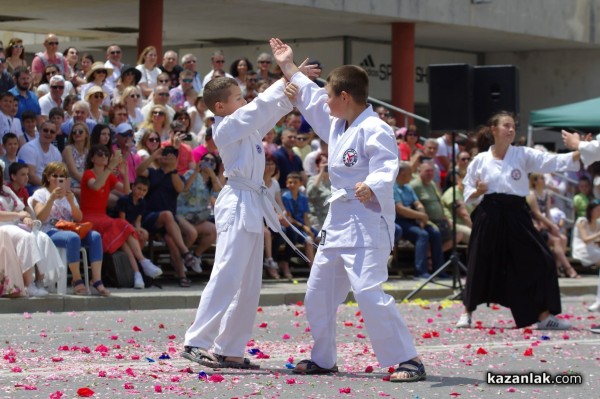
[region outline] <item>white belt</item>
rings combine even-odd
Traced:
[[[354,200],[358,200],[354,193],[354,188],[343,188],[339,189],[332,186],[331,189],[331,194],[327,200],[325,201],[324,205],[327,205],[337,200],[348,201]]]
[[[260,203],[263,209],[263,214],[267,224],[272,230],[278,232],[292,249],[303,259],[309,263],[308,259],[285,234],[277,216],[280,216],[290,225],[295,232],[306,238],[306,245],[311,245],[316,246],[305,233],[296,228],[286,217],[284,212],[274,199],[269,193],[264,183],[259,184],[247,178],[236,176],[230,176],[227,182],[233,189],[245,191],[252,191],[258,193],[261,199]]]

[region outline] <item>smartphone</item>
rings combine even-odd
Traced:
[[[62,188],[62,189],[66,191],[67,187],[66,186],[66,179],[64,178],[58,178],[57,181],[57,185]]]

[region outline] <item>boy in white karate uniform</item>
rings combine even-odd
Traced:
[[[310,274],[305,301],[307,315],[314,341],[311,359],[299,362],[293,371],[297,373],[314,374],[336,372],[336,311],[351,289],[362,313],[374,351],[381,366],[386,367],[399,364],[390,380],[394,382],[418,381],[426,378],[425,368],[419,358],[410,333],[396,306],[394,298],[384,293],[382,285],[387,279],[387,260],[393,244],[395,211],[393,199],[393,187],[399,166],[397,145],[393,131],[385,122],[381,121],[368,103],[368,76],[362,68],[349,65],[334,69],[327,79],[326,90],[321,88],[300,72],[294,63],[292,49],[277,39],[270,39],[273,54],[286,78],[299,87],[299,95],[295,104],[315,131],[329,146],[329,171],[332,188],[329,211],[323,226],[320,244]]]
[[[279,231],[279,225],[275,226],[270,213],[274,212],[271,203],[266,200],[263,179],[265,164],[262,139],[280,118],[292,110],[290,99],[294,97],[296,87],[281,80],[275,83],[251,102],[247,104],[236,81],[231,78],[216,78],[206,85],[203,92],[206,105],[215,115],[213,137],[222,158],[228,183],[220,192],[215,207],[215,219],[218,236],[214,264],[210,279],[202,294],[195,321],[185,334],[185,350],[181,356],[212,368],[235,368],[256,369],[260,367],[243,357],[245,346],[251,335],[259,299],[262,276],[263,252],[263,217],[272,229]]]

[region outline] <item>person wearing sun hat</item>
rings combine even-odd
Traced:
[[[105,67],[102,62],[95,62],[90,69],[86,75],[86,79],[87,83],[81,86],[81,90],[80,94],[82,98],[85,98],[88,90],[94,86],[99,86],[103,88],[106,93],[110,93],[107,86],[106,81],[107,77],[112,74],[112,69]]]
[[[103,103],[108,97],[107,93],[99,86],[93,86],[87,91],[85,96],[85,100],[90,106],[90,118],[94,119],[98,123],[104,123],[104,114],[102,108]]]

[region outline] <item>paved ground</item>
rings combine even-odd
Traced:
[[[340,308],[338,318],[339,374],[331,376],[299,376],[291,374],[285,365],[308,357],[311,342],[302,304],[263,306],[257,310],[256,330],[248,349],[260,350],[261,356],[250,356],[263,367],[259,372],[209,370],[179,357],[184,333],[194,316],[194,309],[123,311],[81,311],[6,314],[1,316],[0,398],[76,398],[79,389],[88,388],[94,392],[93,398],[199,397],[210,398],[347,398],[488,398],[500,396],[514,398],[600,398],[600,335],[593,335],[585,329],[600,321],[600,313],[587,313],[586,305],[594,299],[592,295],[563,296],[563,313],[577,328],[568,332],[543,332],[532,329],[515,329],[508,310],[497,307],[480,307],[475,318],[480,328],[463,330],[452,327],[463,307],[454,301],[431,302],[420,300],[398,305],[410,327],[429,373],[427,381],[411,384],[395,384],[385,381],[389,371],[380,367],[371,350],[358,308],[351,303]],[[490,385],[485,381],[488,370],[497,373],[546,371],[552,374],[576,373],[582,375],[583,383],[579,385]]]

